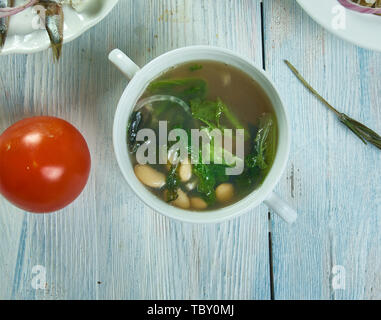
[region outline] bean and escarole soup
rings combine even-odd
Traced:
[[[149,190],[164,201],[183,209],[199,211],[216,209],[227,206],[242,199],[262,184],[273,163],[277,147],[277,123],[272,105],[262,88],[248,75],[234,67],[222,63],[206,61],[199,61],[173,67],[151,83],[139,100],[129,121],[127,139],[128,147],[136,176]]]

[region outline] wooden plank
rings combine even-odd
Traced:
[[[25,299],[94,298],[96,285],[95,274],[96,266],[96,222],[93,218],[95,211],[94,190],[94,170],[86,189],[76,203],[59,213],[46,216],[26,214],[1,200],[2,207],[1,220],[11,231],[2,235],[1,253],[7,250],[3,261],[8,261],[4,272],[13,281],[1,287],[1,298]],[[85,57],[78,44],[72,43],[65,47],[65,55],[58,65],[53,65],[51,51],[34,55],[1,57],[1,64],[8,67],[1,69],[1,80],[6,92],[21,92],[14,98],[10,95],[1,96],[1,131],[15,121],[25,117],[37,115],[53,115],[61,117],[73,123],[85,136],[93,153],[96,138],[94,104],[96,97],[89,81],[92,63],[88,63],[89,59]],[[33,269],[37,264],[46,267],[46,290],[35,290],[31,284],[34,276]],[[90,33],[81,38],[81,45],[87,47],[90,43]],[[16,76],[8,77],[15,70],[19,70]],[[8,106],[5,110],[4,105]]]
[[[270,295],[266,207],[261,207],[234,221],[212,226],[200,226],[178,223],[158,215],[141,203],[124,182],[114,157],[112,146],[112,122],[118,100],[127,82],[107,61],[107,52],[116,47],[122,49],[141,66],[170,49],[193,44],[208,44],[227,47],[247,56],[261,66],[261,25],[259,1],[201,0],[192,1],[178,0],[123,0],[105,20],[73,42],[65,45],[62,59],[58,65],[52,64],[52,54],[48,52],[25,56],[0,57],[0,88],[0,132],[20,118],[35,115],[54,115],[67,119],[79,128],[88,141],[93,161],[92,175],[85,191],[75,203],[61,212],[45,216],[26,214],[0,199],[0,268],[4,276],[0,280],[0,299],[164,299],[168,298],[217,299],[268,299]],[[31,285],[35,265],[45,266],[47,282],[46,290],[34,290]]]
[[[381,157],[379,150],[365,145],[338,122],[331,113],[305,90],[283,63],[283,59],[289,59],[311,83],[321,93],[335,106],[351,116],[364,122],[381,133],[381,106],[380,102],[381,74],[381,54],[361,49],[334,37],[310,19],[293,0],[272,0],[264,2],[265,43],[266,65],[282,96],[290,115],[293,137],[291,156],[287,172],[278,189],[279,193],[297,207],[301,218],[291,227],[285,226],[277,217],[273,217],[273,242],[275,299],[376,299],[381,297],[380,254],[381,203],[380,199]],[[336,265],[344,266],[346,273],[345,290],[335,290],[331,283],[334,278],[332,268]]]
[[[194,226],[171,221],[156,214],[151,210],[141,204],[125,185],[113,159],[111,146],[106,143],[111,137],[111,125],[100,137],[98,154],[101,159],[98,164],[107,163],[115,168],[105,172],[102,167],[98,167],[98,180],[107,183],[107,187],[99,191],[106,193],[97,197],[98,217],[98,230],[99,256],[108,258],[99,262],[100,281],[99,298],[162,298],[166,299],[253,298],[269,298],[269,288],[266,215],[260,214],[264,207],[241,219],[215,226]],[[123,5],[126,16],[135,17],[128,22],[120,16],[115,22],[120,29],[128,31],[113,44],[124,51],[141,66],[153,58],[171,49],[183,46],[197,44],[208,44],[227,47],[245,54],[258,63],[261,62],[260,14],[258,2],[235,1],[135,1],[133,7],[127,4]],[[125,82],[115,69],[111,69],[110,79],[114,82]],[[101,122],[107,115],[99,112],[99,118]]]

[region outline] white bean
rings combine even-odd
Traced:
[[[198,181],[198,179],[197,178],[193,178],[187,183],[186,183],[185,187],[188,191],[192,191],[193,190],[197,187]]]
[[[177,162],[179,157],[177,151],[173,150],[174,149],[169,149],[168,152],[168,161],[170,166],[176,162],[176,160]]]
[[[189,160],[190,159],[186,159],[180,164],[179,171],[179,175],[182,182],[187,182],[191,179],[192,175],[192,165]]]
[[[148,165],[136,165],[134,169],[135,174],[138,179],[144,184],[149,187],[156,188],[162,188],[166,183],[166,178],[164,174],[154,169]]]
[[[178,198],[174,201],[171,203],[175,206],[184,209],[189,209],[191,205],[190,202],[190,200],[186,193],[184,192],[180,189],[178,189]]]
[[[229,73],[223,73],[221,79],[222,77],[223,86],[226,87],[230,85],[231,83],[231,74]]]
[[[234,188],[232,184],[228,183],[224,183],[220,185],[219,185],[216,190],[216,196],[218,201],[222,203],[225,203],[231,201],[234,195]]]
[[[198,197],[193,197],[190,199],[191,205],[191,207],[197,210],[205,210],[208,206],[208,204],[202,199]]]

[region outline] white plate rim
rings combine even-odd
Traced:
[[[332,27],[331,20],[327,18],[333,16],[332,9],[335,6],[341,4],[336,0],[321,0],[317,1],[309,0],[297,0],[298,3],[309,16],[319,24],[333,34],[349,42],[363,48],[381,52],[381,37],[377,36],[377,35],[381,34],[381,16],[371,15],[367,15],[356,12],[343,7],[346,13],[347,25],[347,30],[338,30]],[[353,23],[357,23],[361,19],[365,18],[369,23],[360,29],[353,30]],[[376,30],[370,28],[370,22],[375,22],[380,28]],[[318,5],[320,9],[325,11],[324,15],[317,14],[315,10],[314,10]],[[370,36],[370,34],[374,34],[374,36]],[[374,40],[379,38],[379,41]]]
[[[97,16],[93,19],[88,20],[80,30],[69,35],[64,37],[64,44],[65,44],[74,40],[94,26],[103,20],[112,10],[115,7],[119,0],[107,0],[111,5],[107,7]],[[12,54],[30,54],[40,52],[48,49],[52,46],[49,41],[40,45],[41,46],[31,48],[27,48],[24,46],[18,46],[16,45],[8,47],[6,45],[0,52],[0,56],[4,56]]]

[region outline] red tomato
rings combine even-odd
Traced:
[[[91,164],[90,153],[86,142],[80,132],[68,122],[54,117],[34,117],[19,121],[4,131],[0,137],[0,193],[13,204],[24,210],[36,213],[46,213],[56,211],[63,208],[75,200],[83,190],[88,180]]]

